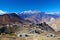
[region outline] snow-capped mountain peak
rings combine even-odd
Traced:
[[[36,11],[35,9],[35,11],[29,10],[30,11],[26,11],[20,12],[25,14],[30,13],[28,14],[40,13],[40,11]]]
[[[1,10],[0,11],[0,15],[6,14],[6,12]]]

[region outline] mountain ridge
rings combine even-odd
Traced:
[[[47,14],[45,12],[38,12],[37,10],[35,14],[33,11],[29,13],[29,12],[25,12],[25,13],[24,12],[19,14],[19,13],[18,14],[22,18],[26,20],[28,20],[30,21],[33,22],[33,23],[36,22],[36,23],[39,22],[40,19],[40,22],[49,22],[53,18],[54,19],[60,18],[60,16],[59,16],[60,14]],[[33,13],[32,13],[33,12]],[[34,21],[35,20],[35,21]]]

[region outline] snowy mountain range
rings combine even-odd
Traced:
[[[50,22],[56,19],[60,18],[60,16],[59,12],[44,12],[38,11],[34,11],[28,10],[30,11],[25,11],[18,13],[16,13],[18,16],[25,20],[28,20],[33,23],[37,23],[46,22]],[[10,13],[0,10],[0,15],[7,14],[8,14]]]
[[[56,12],[56,13],[55,12],[40,12],[40,11],[32,11],[30,10],[30,11],[23,11],[23,12],[17,14],[22,18],[26,20],[28,20],[34,23],[49,22],[58,18],[60,18],[60,15],[59,12]],[[55,13],[55,14],[54,14]]]

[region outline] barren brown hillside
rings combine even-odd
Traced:
[[[58,19],[57,19],[53,21],[49,24],[54,30],[55,28],[55,31],[60,31],[60,18]]]

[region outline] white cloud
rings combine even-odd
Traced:
[[[6,14],[6,12],[1,10],[0,11],[0,15]]]

